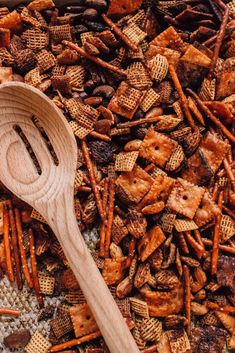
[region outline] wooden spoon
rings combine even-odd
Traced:
[[[0,179],[11,192],[29,204],[44,217],[56,235],[92,311],[111,353],[135,353],[139,352],[135,342],[115,302],[98,270],[78,228],[73,206],[74,190],[74,184],[77,156],[77,145],[71,129],[67,121],[61,112],[48,97],[38,90],[26,84],[15,82],[0,85]],[[35,124],[35,117],[46,133],[57,157],[58,163],[54,161],[44,137],[39,128]],[[35,156],[30,155],[26,147],[29,142]]]

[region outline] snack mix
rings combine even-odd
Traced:
[[[72,1],[34,0],[14,7],[0,4],[0,82],[18,81],[26,83],[45,93],[65,115],[76,137],[78,149],[77,169],[74,190],[74,204],[77,221],[95,261],[142,353],[215,353],[230,352],[235,349],[235,134],[235,0],[80,0]],[[37,299],[37,318],[31,330],[23,325],[1,338],[0,351],[36,353],[58,352],[71,353],[105,353],[109,352],[82,292],[70,268],[59,243],[41,215],[13,195],[1,183],[0,220],[0,286],[7,278],[16,291]],[[0,295],[0,325],[5,325],[4,316],[10,314],[10,323],[20,317],[22,308],[7,305],[3,291]],[[42,332],[39,326],[42,321],[47,322],[48,332]],[[48,140],[48,148],[56,161],[56,156]],[[56,298],[53,305],[48,304],[47,297]]]

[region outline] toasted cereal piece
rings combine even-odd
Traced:
[[[235,233],[235,225],[233,220],[230,216],[226,215],[222,215],[220,226],[221,238],[221,242],[223,243],[230,239]]]
[[[150,272],[150,267],[149,263],[143,263],[138,266],[134,279],[134,285],[136,288],[140,288],[141,287],[146,283],[147,283],[150,277],[151,277]]]
[[[67,333],[73,330],[73,326],[71,320],[70,315],[68,312],[62,311],[58,313],[54,319],[50,321],[51,330],[52,329],[54,334],[58,339],[65,335]]]
[[[198,208],[202,198],[205,191],[203,188],[197,186],[190,183],[183,179],[178,178],[169,197],[167,204],[168,208],[193,220],[193,218]]]
[[[47,353],[48,351],[51,347],[52,346],[50,342],[38,331],[36,331],[32,336],[30,340],[30,341],[25,348],[24,348],[27,353]]]
[[[170,158],[172,154],[177,147],[178,146],[177,142],[164,135],[157,132],[150,128],[147,133],[144,139],[139,152],[139,156],[148,160],[162,167],[164,167],[166,163]]]
[[[79,337],[87,335],[98,330],[98,327],[92,313],[91,312],[89,307],[88,304],[81,304],[71,307],[69,310],[72,322],[76,337]]]
[[[46,220],[34,209],[33,209],[31,214],[30,217],[37,220],[37,221],[47,224]]]
[[[56,59],[53,54],[45,49],[43,49],[43,50],[36,54],[36,58],[38,63],[38,67],[40,68],[40,72],[42,73],[50,69],[54,66],[56,65]]]
[[[142,103],[141,101],[140,108],[145,112],[146,112],[155,104],[160,100],[160,95],[157,93],[152,89],[152,88],[148,90],[143,98]]]
[[[104,261],[104,267],[102,273],[102,275],[107,285],[112,285],[116,284],[121,280],[124,278],[126,268],[128,267],[128,262],[126,257],[121,257],[123,258],[114,259],[106,258]]]
[[[149,89],[152,85],[152,81],[147,70],[141,62],[137,61],[136,61],[132,63],[131,64],[127,69],[128,77],[127,75],[127,80],[129,84],[135,88],[140,90],[144,90]]]
[[[174,225],[175,229],[179,232],[188,231],[198,229],[198,227],[196,223],[192,220],[186,219],[176,219],[174,223]]]
[[[123,152],[119,153],[116,157],[115,164],[115,169],[116,171],[125,172],[129,172],[133,170],[135,164],[138,157],[139,152],[137,151],[134,151],[130,152]]]
[[[128,119],[132,119],[140,103],[144,93],[137,89],[133,88],[123,81],[119,86],[116,92],[110,101],[108,107],[111,111],[120,115]]]
[[[129,210],[129,211],[127,215],[126,226],[130,234],[136,238],[140,238],[145,235],[146,232],[147,222],[146,218],[143,215],[143,214],[135,210]]]
[[[213,171],[214,172],[216,172],[221,164],[227,152],[229,147],[228,144],[217,137],[216,134],[211,134],[213,133],[208,132],[202,141],[201,145],[200,146],[200,150],[203,154],[204,157],[207,162],[207,163]]]
[[[168,329],[181,329],[185,327],[187,323],[187,319],[183,316],[177,315],[169,315],[169,316],[165,318],[163,323],[165,328]]]
[[[141,29],[136,23],[132,22],[123,28],[123,32],[131,41],[137,45],[141,43],[145,38],[147,35],[147,33],[141,30]]]
[[[173,271],[169,270],[161,270],[157,272],[155,276],[157,287],[164,290],[164,289],[168,290],[172,289],[179,284],[179,280],[175,273]]]
[[[138,203],[149,190],[153,182],[153,180],[143,169],[138,166],[135,166],[131,172],[126,172],[121,174],[116,181],[116,185],[119,185],[132,196],[134,201]]]
[[[132,332],[134,338],[137,345],[140,350],[143,350],[144,349],[146,345],[146,341],[142,338],[140,330],[140,328],[136,325]]]
[[[160,223],[162,230],[167,233],[172,233],[172,231],[174,227],[174,223],[176,218],[176,214],[167,212],[168,213],[164,213],[161,218]]]
[[[35,87],[37,87],[41,84],[42,80],[41,81],[40,71],[38,67],[36,67],[36,68],[30,71],[25,75],[24,79],[25,83],[26,83]]]
[[[110,30],[106,30],[96,34],[98,38],[99,38],[109,47],[114,47],[118,46],[119,42],[118,41],[114,35]]]
[[[162,323],[158,320],[154,318],[146,318],[141,321],[140,330],[142,338],[146,341],[153,341],[157,342],[160,340],[162,333]]]
[[[39,11],[46,10],[55,6],[54,2],[51,0],[33,0],[27,7],[28,9],[32,11],[34,10]]]
[[[25,50],[21,50],[15,54],[15,60],[16,66],[20,73],[23,74],[24,74],[32,69],[36,66],[36,59],[34,54],[31,49],[23,49]]]
[[[154,226],[151,230],[146,233],[141,239],[138,244],[138,251],[142,262],[146,260],[163,242],[166,238],[160,227],[156,226]]]
[[[215,99],[216,87],[216,83],[215,79],[210,80],[206,78],[204,78],[199,94],[199,98],[200,96],[201,100],[206,101],[214,100]]]
[[[163,81],[166,76],[168,72],[168,62],[165,56],[158,54],[157,54],[154,58],[149,61],[148,66],[152,79],[157,80],[155,81],[159,82]]]
[[[169,330],[171,331],[167,331],[166,333],[168,337],[171,350],[172,353],[188,353],[191,349],[190,343],[186,332],[183,330]]]
[[[49,26],[49,31],[51,38],[53,41],[53,42],[58,44],[59,43],[63,40],[72,41],[72,27],[68,24],[64,24],[66,25]]]
[[[196,128],[194,132],[190,132],[186,137],[182,139],[182,143],[184,150],[184,151],[187,156],[191,156],[196,150],[199,146],[201,141],[202,135],[201,137],[200,130]]]
[[[12,66],[14,63],[14,59],[10,52],[5,48],[0,48],[0,59],[2,63],[8,66]]]
[[[69,122],[70,125],[75,136],[76,136],[81,139],[85,139],[83,138],[85,137],[94,129],[92,128],[86,128],[78,124],[78,122],[74,120],[73,120]]]
[[[124,237],[128,234],[128,230],[123,221],[118,215],[115,215],[112,228],[112,240],[113,240],[115,244],[119,244]]]
[[[25,31],[23,33],[21,37],[26,43],[26,46],[30,49],[36,52],[38,52],[43,49],[49,46],[49,37],[48,33],[46,33],[37,28],[31,28],[33,29],[28,29]]]
[[[69,268],[62,272],[62,273],[60,277],[60,283],[62,287],[68,290],[70,290],[72,291],[80,289],[79,285],[71,269]]]
[[[70,78],[70,83],[72,87],[78,88],[82,88],[84,83],[85,75],[85,68],[81,65],[78,65],[74,66],[69,66],[66,71],[66,76],[67,74]]]
[[[181,107],[180,101],[178,100],[179,101],[175,101],[172,106],[173,106],[173,108],[178,118],[182,121],[184,119],[184,115],[183,111]]]
[[[131,309],[138,315],[145,318],[149,318],[149,312],[147,303],[145,301],[138,299],[134,297],[130,297]]]
[[[52,295],[54,293],[55,279],[54,277],[46,275],[45,273],[41,272],[38,273],[38,274],[40,289],[40,293],[48,295]]]
[[[185,159],[185,157],[183,149],[180,144],[178,146],[171,156],[165,167],[165,170],[168,171],[176,171],[182,164]]]
[[[78,291],[73,291],[66,293],[65,298],[66,302],[73,305],[78,304],[85,304],[86,302],[86,300],[82,291],[80,290],[76,290]]]
[[[187,166],[185,170],[181,173],[182,178],[186,179],[187,181],[200,186],[206,183],[213,175],[214,174],[210,167],[207,163],[200,148],[187,160]]]
[[[32,27],[36,27],[40,28],[41,27],[41,23],[34,17],[32,16],[30,12],[27,8],[28,7],[24,7],[23,11],[21,13],[21,17],[22,21],[26,23],[31,25]]]

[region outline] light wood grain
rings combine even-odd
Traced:
[[[73,187],[75,175],[77,155],[77,147],[75,139],[68,123],[59,109],[42,93],[38,90],[25,84],[12,82],[0,85],[0,179],[6,187],[37,210],[47,221],[58,238],[74,273],[88,302],[111,353],[135,353],[139,352],[135,342],[129,330],[87,248],[78,227],[73,208]],[[20,126],[30,143],[42,169],[42,174],[38,175],[35,167],[23,143],[13,128],[15,124]],[[59,166],[55,165],[43,139],[31,120],[31,116],[36,116],[45,130],[53,146],[59,161]]]

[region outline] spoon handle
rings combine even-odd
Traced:
[[[85,243],[78,226],[74,211],[71,208],[72,203],[67,200],[71,197],[67,195],[56,201],[53,207],[48,207],[47,213],[49,223],[57,237],[62,247],[71,268],[84,294],[101,332],[111,353],[139,353],[139,350],[111,294],[92,257]]]

